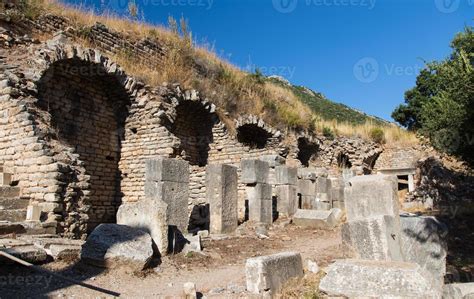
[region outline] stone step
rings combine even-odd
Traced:
[[[9,210],[23,209],[26,210],[29,204],[29,200],[28,198],[20,197],[14,197],[4,198],[0,196],[0,211]]]
[[[0,186],[10,186],[12,182],[12,174],[0,172]]]
[[[27,212],[26,209],[13,209],[11,210],[0,210],[0,221],[19,222],[25,221]]]
[[[20,193],[20,188],[18,187],[4,186],[0,186],[0,198],[10,198],[19,197]]]

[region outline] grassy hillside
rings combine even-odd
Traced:
[[[339,122],[345,122],[356,125],[361,125],[367,122],[373,122],[373,123],[381,126],[385,126],[389,124],[389,122],[379,118],[371,116],[340,103],[336,103],[331,101],[321,94],[313,91],[301,86],[293,86],[292,89],[295,94],[301,101],[309,106],[313,112],[327,120],[335,120]]]

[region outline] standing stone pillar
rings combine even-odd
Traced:
[[[273,222],[272,203],[272,185],[268,184],[269,170],[269,163],[259,160],[249,160],[245,159],[241,161],[242,172],[241,177],[242,183],[246,184],[246,191],[248,200],[249,214],[249,220],[262,223],[270,224]]]
[[[145,188],[145,193],[146,197],[157,200],[161,200],[167,204],[167,221],[169,226],[174,226],[182,233],[187,231],[188,221],[189,178],[189,165],[187,161],[165,158],[150,159],[146,161]]]
[[[297,188],[296,184],[297,182],[297,168],[295,168],[284,166],[277,166],[275,169],[275,181],[276,185],[277,205],[277,210],[279,214],[283,216],[290,217],[294,215],[298,207]]]
[[[210,205],[210,233],[217,234],[233,233],[238,225],[238,183],[237,168],[231,165],[219,164],[209,164],[206,169],[206,194],[207,200]]]
[[[348,222],[343,225],[342,232],[344,249],[348,249],[359,258],[373,260],[389,260],[402,261],[401,246],[401,232],[399,214],[397,190],[397,179],[395,176],[373,175],[361,176],[353,177],[345,188],[345,204]]]
[[[414,176],[413,174],[409,174],[408,177],[408,191],[410,192],[414,191],[415,187],[414,180]]]

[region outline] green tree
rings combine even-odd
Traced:
[[[416,130],[423,135],[429,137],[432,144],[437,149],[460,157],[471,163],[474,163],[474,35],[473,28],[469,27],[463,32],[456,35],[451,44],[453,51],[449,58],[443,61],[427,63],[426,67],[422,70],[417,78],[416,86],[405,93],[405,103],[397,107],[392,114],[393,118],[402,125],[412,130]]]

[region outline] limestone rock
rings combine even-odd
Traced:
[[[120,265],[125,265],[137,270],[142,270],[147,266],[153,255],[152,240],[149,234],[142,230],[123,225],[113,224],[101,224],[92,232],[83,246],[81,254],[81,259],[86,262],[97,266],[111,268]]]
[[[448,284],[443,287],[443,294],[442,298],[445,299],[473,299],[474,297],[474,283],[470,282],[472,283],[458,283]]]
[[[241,159],[241,166],[242,170],[241,175],[241,182],[245,184],[267,183],[269,175],[269,163],[259,160],[245,159]]]
[[[246,266],[246,278],[247,290],[252,293],[259,294],[263,294],[267,292],[273,293],[278,291],[285,282],[290,278],[303,276],[303,268],[301,256],[299,253],[291,252],[285,252],[267,256],[263,256],[247,259]]]
[[[332,209],[328,211],[316,210],[308,210],[298,209],[293,218],[293,224],[304,227],[310,227],[320,229],[333,229],[339,222],[342,216],[342,211],[339,209]]]
[[[441,291],[440,286],[434,283],[430,274],[428,273],[418,265],[413,263],[382,261],[354,260],[339,260],[329,266],[326,276],[321,281],[319,289],[331,296],[359,297],[384,298],[435,298],[439,297]]]
[[[168,248],[168,235],[167,212],[167,204],[159,200],[152,200],[147,198],[135,203],[123,203],[119,208],[117,214],[117,223],[120,224],[125,225],[146,231],[150,234],[161,255],[166,255]]]

